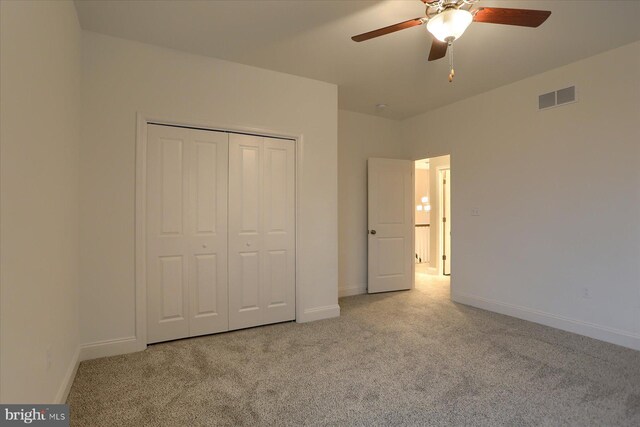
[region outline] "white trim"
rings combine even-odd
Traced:
[[[436,179],[437,181],[436,188],[438,195],[438,210],[436,219],[438,224],[437,250],[436,263],[435,267],[436,269],[436,274],[440,276],[444,276],[444,266],[442,258],[444,250],[443,239],[445,226],[442,221],[444,206],[443,207],[444,194],[442,190],[442,180],[443,172],[451,169],[450,161],[449,164],[436,167]],[[448,212],[448,220],[451,221],[451,212]],[[453,247],[451,236],[450,238],[450,247]],[[448,257],[452,257],[450,253]]]
[[[134,336],[130,337],[106,340],[81,345],[80,348],[79,360],[81,361],[129,353],[140,351],[139,340]]]
[[[416,187],[415,160],[413,163],[414,167],[413,167],[411,172],[412,180],[412,187],[411,185],[413,195],[411,208],[412,214],[411,241],[411,249],[412,247],[411,256],[411,289],[415,289],[416,285],[416,276],[415,257],[416,253],[415,251],[416,247],[415,234],[416,214],[416,210],[414,206],[415,198]]]
[[[514,317],[574,333],[637,350],[640,350],[640,335],[630,332],[582,321],[537,310],[512,304],[497,301],[464,293],[456,292],[452,292],[452,300],[456,302]]]
[[[146,208],[147,140],[147,126],[148,118],[137,112],[137,123],[135,172],[136,176],[135,191],[135,241],[134,245],[135,251],[135,331],[140,351],[146,349],[147,341],[146,306]]]
[[[302,297],[303,293],[300,288],[300,248],[300,229],[301,208],[302,188],[303,153],[304,145],[303,135],[299,134],[295,139],[295,153],[296,157],[295,166],[295,255],[296,259],[295,264],[295,280],[296,322],[301,322],[303,317],[303,301]]]
[[[358,285],[345,287],[338,287],[338,294],[339,298],[357,295],[363,294],[367,294],[367,285],[363,283]]]
[[[62,404],[66,403],[67,398],[74,380],[79,366],[80,360],[80,346],[78,346],[75,351],[61,384],[54,401],[57,404]]]
[[[340,316],[340,306],[337,304],[334,305],[317,307],[304,310],[302,318],[298,318],[296,321],[299,323],[303,323],[332,318]]]
[[[261,136],[289,139],[295,142],[296,163],[295,182],[296,201],[295,206],[295,232],[296,236],[295,247],[296,258],[295,267],[295,278],[296,322],[304,322],[307,314],[303,311],[304,303],[300,286],[300,218],[301,206],[304,148],[303,135],[289,132],[250,127],[236,124],[206,123],[196,123],[184,120],[172,120],[148,116],[138,112],[137,117],[136,147],[135,221],[135,331],[134,342],[121,347],[125,350],[111,355],[144,350],[147,345],[146,304],[146,232],[146,168],[147,146],[147,125],[151,123],[178,126],[224,132],[253,134]]]

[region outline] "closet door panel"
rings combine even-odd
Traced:
[[[185,153],[188,149],[188,140],[182,132],[167,132],[156,126],[149,126],[148,131],[147,160],[147,312],[148,343],[187,337],[189,333],[188,265],[185,236],[185,219],[184,214],[188,200]]]
[[[191,137],[189,173],[190,179],[189,217],[190,221],[189,257],[190,261],[189,287],[190,309],[189,336],[214,333],[228,330],[227,229],[228,165],[228,133],[189,129]]]
[[[263,273],[264,289],[262,303],[264,308],[263,319],[264,323],[270,323],[295,319],[295,146],[292,141],[270,138],[264,138],[264,174],[262,195],[264,210],[263,214],[264,234],[263,246],[265,254],[263,258]]]
[[[292,141],[245,135],[230,135],[229,236],[229,284],[230,329],[235,329],[295,319],[295,147]]]
[[[260,220],[261,206],[260,190],[262,178],[262,137],[232,134],[230,138],[229,153],[229,307],[229,329],[244,328],[261,324],[261,273],[260,269],[262,241]]]
[[[147,314],[148,343],[151,343],[228,330],[227,259],[227,220],[228,134],[224,133],[149,124],[147,146]]]

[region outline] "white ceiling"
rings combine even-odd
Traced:
[[[113,1],[75,0],[83,29],[338,84],[340,108],[399,119],[408,117],[640,39],[640,0],[614,1],[557,1],[481,0],[478,5],[551,10],[552,14],[548,21],[537,29],[478,23],[474,23],[455,44],[456,81],[452,84],[447,83],[448,59],[426,62],[432,39],[423,25],[361,43],[352,42],[350,36],[424,15],[424,5],[418,0],[357,1],[352,0],[242,1]],[[376,110],[375,105],[381,103],[389,105],[382,111]],[[612,79],[620,71],[611,64]]]

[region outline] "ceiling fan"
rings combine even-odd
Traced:
[[[459,38],[472,22],[489,23],[530,27],[537,27],[544,23],[551,14],[551,11],[486,7],[472,8],[480,0],[421,0],[426,6],[426,16],[416,18],[354,36],[352,40],[360,42],[409,28],[426,24],[427,29],[434,37],[428,60],[432,61],[443,58],[455,40]],[[449,77],[449,82],[453,80],[454,73],[452,55],[450,54],[451,71]]]

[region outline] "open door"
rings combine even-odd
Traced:
[[[413,287],[414,269],[414,167],[414,161],[389,159],[369,158],[368,163],[368,293],[375,293],[409,289]]]

